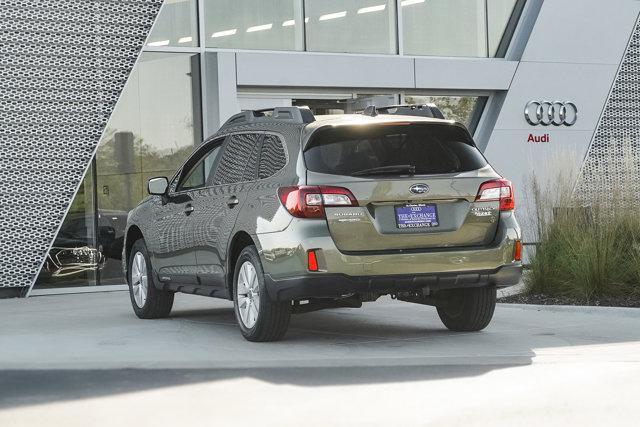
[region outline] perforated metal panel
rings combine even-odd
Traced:
[[[163,0],[0,0],[0,169],[0,287],[30,286],[36,275],[72,200],[110,115],[132,69]]]
[[[614,199],[636,205],[640,202],[640,20],[638,20],[626,51],[586,157],[577,186],[577,196],[587,200],[608,203]]]

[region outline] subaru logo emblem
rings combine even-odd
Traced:
[[[414,194],[424,194],[428,192],[430,187],[426,184],[413,184],[409,189],[410,192]]]

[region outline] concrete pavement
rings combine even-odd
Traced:
[[[286,340],[276,343],[248,343],[238,334],[230,302],[178,294],[171,319],[141,321],[133,315],[126,292],[113,292],[0,301],[0,369],[0,425],[62,425],[129,425],[135,423],[162,425],[442,425],[548,425],[620,423],[631,424],[640,413],[640,309],[611,309],[539,308],[499,304],[492,324],[484,332],[457,334],[443,329],[434,308],[383,299],[359,309],[339,309],[294,316]]]

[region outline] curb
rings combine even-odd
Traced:
[[[525,287],[523,281],[521,280],[518,284],[504,288],[500,289],[498,289],[497,294],[497,298],[502,298],[520,294],[524,293],[525,289]]]
[[[604,315],[620,317],[627,317],[640,318],[640,308],[626,307],[614,307],[592,306],[564,305],[543,305],[512,303],[498,303],[499,307],[506,308],[552,312],[561,313],[575,313],[599,315]]]

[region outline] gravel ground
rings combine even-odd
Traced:
[[[504,303],[529,304],[540,305],[562,305],[585,306],[623,307],[633,307],[640,308],[640,296],[614,297],[605,298],[589,301],[585,299],[580,299],[576,298],[551,296],[543,294],[518,294],[499,298],[497,302]]]

